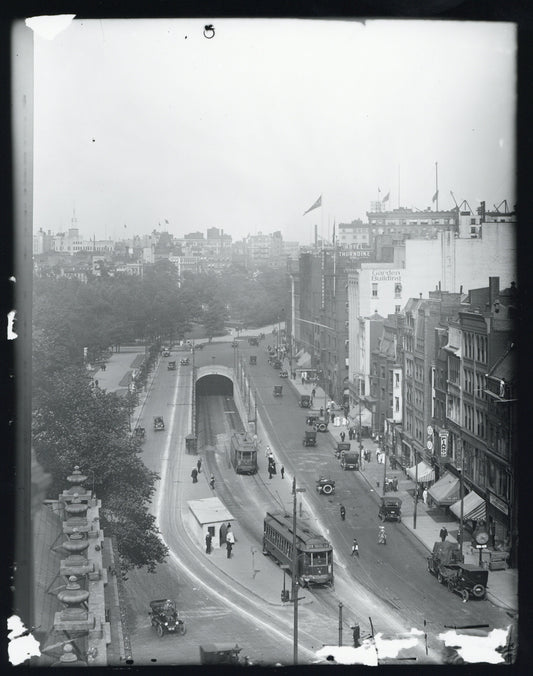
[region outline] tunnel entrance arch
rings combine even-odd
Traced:
[[[224,366],[205,366],[198,368],[195,377],[195,392],[196,396],[203,396],[211,394],[218,394],[230,396],[234,396],[234,374],[232,369]]]

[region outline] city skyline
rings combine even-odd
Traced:
[[[80,230],[99,239],[138,235],[161,227],[174,235],[218,226],[237,240],[259,232],[281,231],[285,239],[312,242],[316,223],[319,236],[330,239],[334,223],[364,219],[372,201],[384,201],[385,208],[435,209],[436,162],[438,166],[439,209],[454,208],[450,189],[459,203],[466,198],[474,209],[480,201],[514,204],[515,25],[507,23],[371,20],[364,23],[343,21],[244,20],[225,19],[215,22],[215,39],[205,39],[202,20],[77,20],[51,41],[35,35],[34,144],[34,229],[68,229],[74,208]],[[321,197],[322,207],[303,215]]]

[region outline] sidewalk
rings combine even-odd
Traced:
[[[387,477],[398,478],[398,491],[388,494],[402,499],[402,522],[428,550],[432,551],[434,542],[438,541],[440,529],[445,526],[449,534],[447,539],[452,542],[457,542],[458,522],[450,516],[435,508],[430,508],[421,500],[417,503],[416,528],[414,526],[414,514],[415,508],[414,495],[415,483],[401,469],[391,470],[389,465],[376,463],[376,443],[370,439],[362,439],[363,448],[371,451],[371,462],[367,463],[363,461],[360,474],[374,491],[377,499],[382,496],[384,473],[385,467]],[[515,568],[497,571],[489,571],[487,596],[494,604],[511,612],[518,612],[518,572]],[[314,386],[315,392],[315,406],[323,406],[326,399],[324,391],[316,384],[307,383],[302,385],[301,380],[290,377],[290,382],[299,394],[310,394]],[[479,555],[478,550],[473,549],[470,540],[463,543],[464,562],[479,565]],[[344,430],[348,442],[348,426],[330,424],[328,429],[335,441],[340,441],[340,433]],[[484,563],[488,562],[488,551],[484,550]],[[358,448],[358,441],[352,441],[354,449]]]
[[[236,542],[232,558],[227,560],[225,548],[215,548],[209,557],[214,566],[241,586],[242,593],[252,593],[272,605],[291,607],[291,604],[282,604],[280,594],[283,584],[283,574],[277,565],[263,555],[260,547],[241,528],[236,520],[233,527]],[[458,523],[437,510],[430,509],[420,500],[417,505],[416,530],[414,526],[414,482],[400,470],[391,470],[387,466],[387,475],[398,478],[398,491],[391,494],[402,499],[402,522],[431,552],[434,542],[438,540],[440,528],[444,525],[449,532],[448,539],[456,543]],[[487,596],[496,605],[513,612],[518,612],[518,573],[515,568],[501,571],[489,571]],[[110,391],[119,389],[131,373],[132,365],[136,357],[133,352],[124,352],[111,354],[105,373],[99,370],[94,377],[99,380],[99,386]],[[190,470],[197,460],[201,455],[189,455],[190,463],[183,462],[180,479],[187,499],[200,499],[214,496],[209,484],[206,471],[202,471],[197,484],[192,484]],[[372,440],[362,439],[364,448],[371,451],[371,463],[364,462],[360,474],[376,494],[376,503],[382,492],[384,465],[376,462],[376,445]],[[284,481],[278,473],[272,481],[272,488],[287,506],[292,504],[291,486],[292,478],[286,471]],[[310,394],[315,387],[315,404],[321,407],[326,399],[324,391],[316,384],[308,383],[302,385],[301,380],[287,379],[299,394]],[[140,394],[140,402],[132,418],[132,430],[141,415],[155,372],[155,368],[146,386]],[[470,542],[465,542],[463,548],[466,563],[478,563],[479,557],[476,549],[472,552]],[[329,431],[335,441],[340,441],[340,432],[345,431],[347,436],[347,426],[329,424]],[[198,542],[199,555],[206,556],[204,547]],[[286,576],[286,586],[290,589],[290,577]],[[276,458],[278,470],[281,465],[280,459]],[[195,540],[191,533],[191,541]]]

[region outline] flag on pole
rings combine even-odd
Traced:
[[[439,191],[437,190],[433,196],[432,201],[433,202],[435,202],[438,196]]]
[[[384,203],[388,201],[389,201],[390,197],[390,191],[389,191],[386,196],[382,199],[382,203]]]
[[[321,195],[308,210],[303,213],[303,215],[305,215],[309,212],[316,208],[321,207]]]

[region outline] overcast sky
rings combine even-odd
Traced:
[[[438,161],[439,208],[453,208],[452,190],[459,204],[465,198],[474,210],[483,199],[489,208],[505,199],[514,205],[514,144],[516,32],[513,24],[430,21],[323,21],[301,20],[215,20],[215,38],[208,40],[202,35],[206,19],[190,20],[76,20],[52,41],[35,35],[34,227],[59,232],[70,228],[74,208],[83,238],[117,238],[163,228],[176,235],[217,226],[237,240],[251,233],[282,231],[284,239],[311,242],[315,222],[324,236],[330,236],[333,224],[365,217],[371,201],[390,193],[389,207],[434,208],[435,165]],[[321,194],[323,207],[302,215]]]

